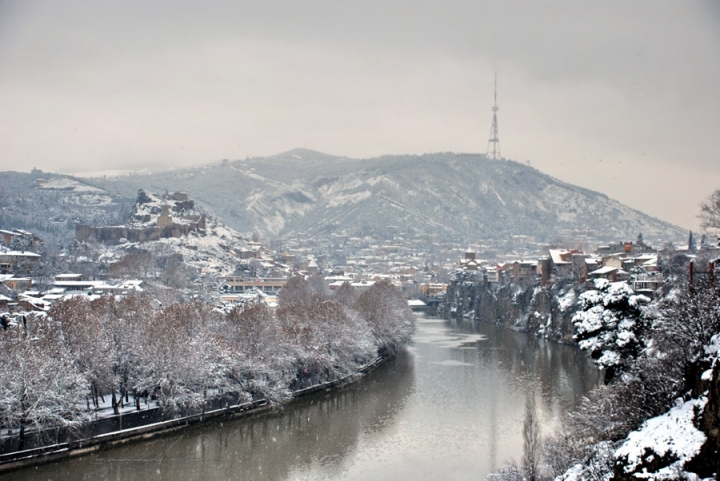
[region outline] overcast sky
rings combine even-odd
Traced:
[[[268,156],[298,147],[353,157],[445,151],[485,153],[491,124],[494,74],[498,74],[499,133],[502,156],[530,164],[564,181],[597,190],[648,214],[695,230],[699,203],[720,185],[720,1],[695,1],[441,1],[407,0],[359,1],[269,0],[247,1],[34,1],[0,0],[0,170],[28,171],[33,167],[66,173],[167,166],[181,167],[249,156]]]

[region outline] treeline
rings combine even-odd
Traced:
[[[334,294],[297,276],[290,280],[281,293],[279,307],[274,310],[256,303],[239,306],[227,314],[199,302],[160,307],[149,296],[139,295],[117,300],[110,295],[90,302],[80,297],[54,304],[47,316],[33,316],[0,332],[0,352],[3,374],[0,378],[0,418],[3,436],[10,432],[22,441],[28,429],[41,430],[51,427],[79,428],[94,417],[95,409],[109,397],[116,414],[124,403],[158,405],[168,416],[201,412],[212,397],[232,394],[235,399],[248,400],[264,398],[276,404],[290,398],[292,391],[356,373],[360,367],[379,356],[392,354],[409,341],[414,329],[414,317],[401,293],[389,283],[379,282],[356,298],[348,284]]]

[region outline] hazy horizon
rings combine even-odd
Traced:
[[[714,137],[720,129],[720,5],[716,2],[643,1],[578,4],[565,0],[530,5],[462,1],[335,2],[310,0],[301,4],[284,1],[194,2],[70,2],[0,2],[0,170],[41,170],[70,173],[186,167],[248,157],[267,157],[299,147],[351,158],[452,151],[485,153],[490,128],[494,75],[498,75],[499,132],[502,156],[530,165],[565,182],[596,190],[644,213],[697,231],[699,203],[720,185],[720,149]]]

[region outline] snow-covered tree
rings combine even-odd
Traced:
[[[644,345],[642,336],[648,327],[648,321],[642,316],[642,306],[650,301],[647,297],[635,294],[626,282],[612,283],[605,279],[597,279],[594,284],[596,289],[587,291],[579,296],[581,308],[572,318],[576,334],[572,337],[577,341],[580,348],[589,352],[598,366],[606,371],[605,378],[608,383],[619,370],[627,370],[630,361],[636,357]]]
[[[61,331],[65,345],[79,371],[90,385],[89,397],[97,408],[99,396],[118,390],[120,386],[119,379],[112,363],[115,346],[112,338],[106,330],[97,311],[101,310],[100,305],[112,301],[110,297],[91,302],[80,296],[54,304],[49,314]]]
[[[61,332],[51,319],[37,316],[33,316],[22,326],[6,330],[0,334],[0,350],[3,362],[3,374],[0,378],[0,417],[3,429],[17,429],[21,449],[23,449],[27,431],[31,429],[41,431],[51,427],[78,428],[85,418],[85,397],[88,391],[88,384],[73,362],[73,357],[64,345]]]
[[[720,299],[720,286],[703,283],[695,284],[690,290],[686,288],[673,290],[668,297],[662,302],[654,327],[657,349],[661,350],[665,356],[671,355],[677,358],[677,362],[682,365],[686,365],[697,360],[703,353],[703,347],[710,344],[714,335],[720,333],[720,308],[718,308],[718,299]]]
[[[415,327],[414,315],[409,308],[406,300],[400,291],[387,281],[379,281],[358,297],[353,307],[370,326],[375,337],[379,348],[382,352],[393,353],[401,346],[409,341]]]

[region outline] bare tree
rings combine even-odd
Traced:
[[[525,416],[523,427],[523,446],[522,469],[525,475],[526,481],[536,481],[538,478],[538,469],[540,460],[541,450],[540,433],[541,429],[537,415],[535,396],[534,392],[529,392],[526,397]]]
[[[346,306],[351,306],[355,301],[357,297],[356,293],[351,285],[348,281],[344,281],[335,291],[334,294],[334,299],[342,304]]]
[[[706,231],[711,231],[716,233],[720,233],[720,189],[718,189],[709,196],[705,201],[701,203],[701,208],[700,213],[698,216],[701,221],[701,228]]]

